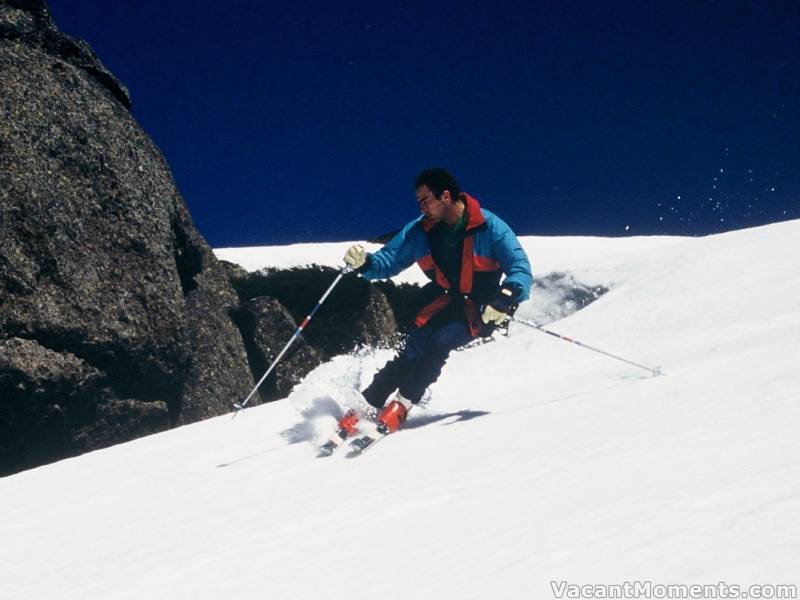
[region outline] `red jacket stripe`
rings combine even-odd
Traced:
[[[468,294],[472,291],[473,279],[473,236],[469,234],[464,237],[460,280],[460,292],[463,294]]]
[[[420,268],[424,271],[430,271],[434,269],[435,264],[432,255],[428,254],[420,258],[416,261]]]
[[[435,315],[451,302],[452,296],[444,294],[439,296],[420,310],[415,319],[415,325],[418,327],[422,327]]]
[[[498,261],[488,257],[474,256],[473,259],[473,271],[486,272],[494,271],[499,269],[502,267]]]

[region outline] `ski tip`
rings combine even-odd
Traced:
[[[350,451],[347,453],[346,458],[353,458],[362,454],[381,438],[373,438],[367,435],[354,439],[350,445]]]
[[[330,457],[333,453],[336,447],[323,447],[318,448],[317,454],[317,458],[321,458]]]

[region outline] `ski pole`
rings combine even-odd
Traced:
[[[517,318],[512,316],[510,318],[513,322],[520,323],[527,326],[562,340],[575,344],[579,346],[621,361],[648,371],[655,377],[663,374],[660,367],[651,368],[610,353],[600,349],[590,346],[579,341],[546,329],[538,324]]]
[[[351,270],[351,266],[345,266],[340,271],[338,275],[322,296],[316,305],[305,319],[299,325],[287,343],[249,394],[242,403],[234,403],[234,411],[233,419],[241,411],[243,410],[265,380],[276,366],[286,352],[310,321],[328,296],[346,273]]]

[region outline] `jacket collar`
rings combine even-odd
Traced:
[[[485,223],[486,221],[482,213],[479,202],[473,197],[463,192],[460,197],[464,200],[466,206],[467,216],[467,222],[465,227],[466,231],[470,231],[479,227]]]
[[[465,231],[469,232],[481,226],[486,222],[483,216],[479,202],[475,198],[470,195],[465,193],[461,193],[460,198],[465,204],[467,217],[467,221],[465,225]],[[427,234],[434,226],[422,219],[421,222],[423,229]]]

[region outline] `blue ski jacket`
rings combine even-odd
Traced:
[[[473,336],[479,335],[481,330],[480,310],[499,293],[501,277],[505,274],[502,286],[513,291],[513,301],[519,303],[529,298],[532,281],[531,267],[527,255],[510,227],[501,219],[489,211],[481,208],[477,200],[467,194],[460,194],[465,204],[467,217],[462,245],[462,260],[458,281],[450,282],[432,255],[429,236],[432,226],[421,216],[410,222],[380,250],[368,255],[367,263],[357,271],[368,280],[392,277],[416,262],[430,280],[422,292],[423,304],[415,320],[416,326],[422,327],[441,311],[455,302],[463,306],[463,314]]]

